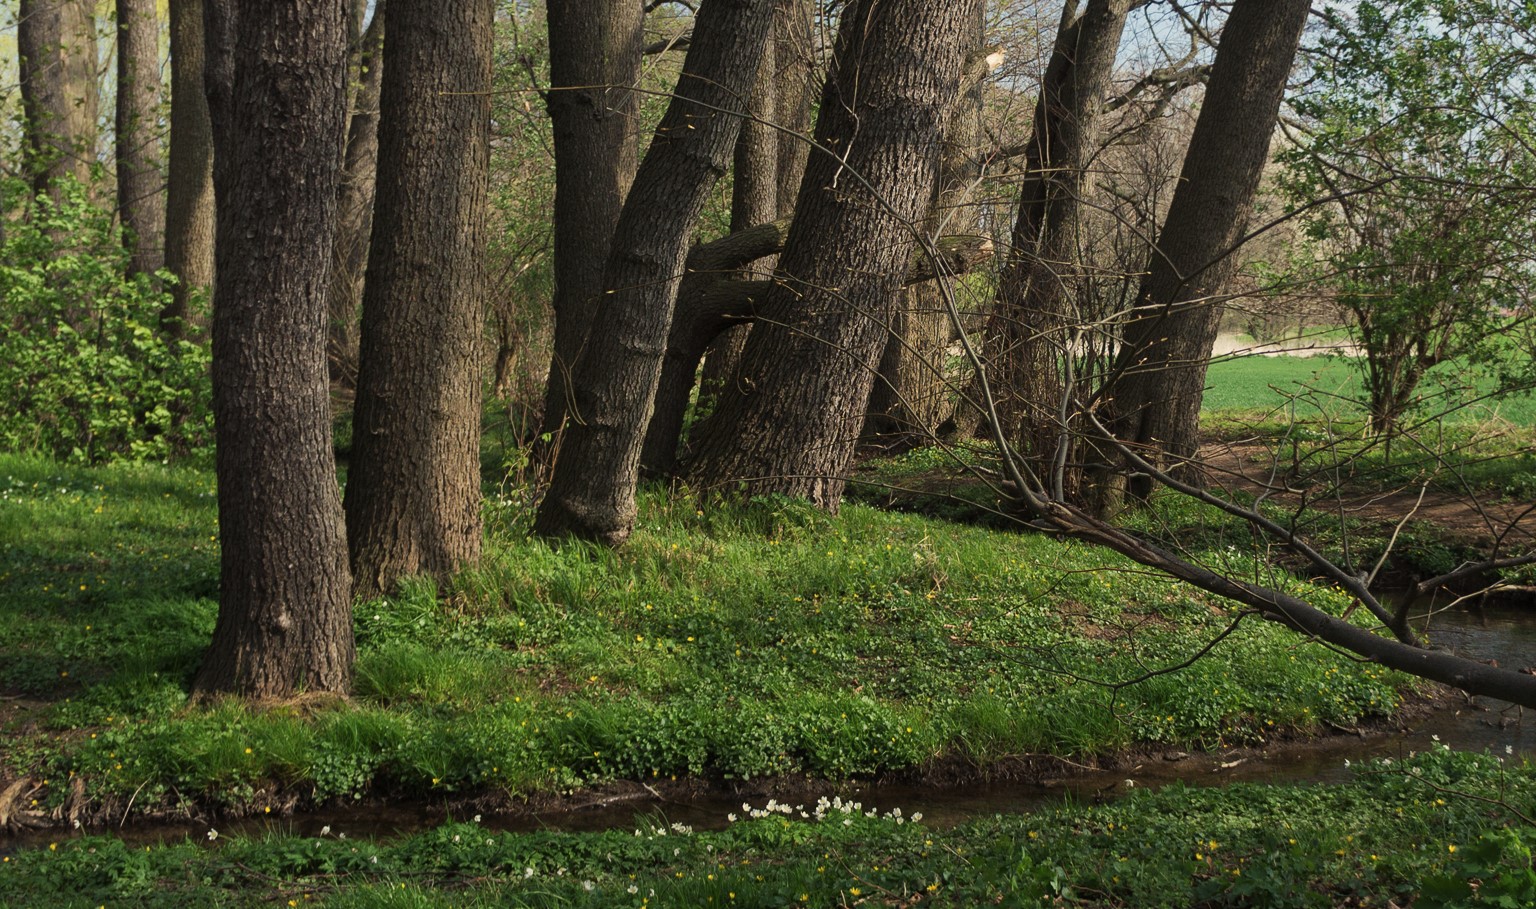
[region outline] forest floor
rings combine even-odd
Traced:
[[[0,906],[324,903],[337,906],[560,905],[972,905],[1026,894],[1094,906],[1188,905],[1268,894],[1273,905],[1381,904],[1475,870],[1489,880],[1532,842],[1529,766],[1487,755],[1421,756],[1344,785],[1129,792],[1110,806],[1075,804],[945,829],[894,813],[898,805],[780,811],[769,799],[811,807],[860,781],[948,782],[989,773],[1061,778],[1077,766],[1121,767],[1129,757],[1249,747],[1388,722],[1432,691],[1257,623],[1243,623],[1198,663],[1167,674],[1232,624],[1222,604],[1082,544],[849,505],[836,517],[788,500],[730,506],[646,490],[635,538],[617,552],[528,538],[526,505],[515,489],[491,489],[485,563],[442,587],[423,582],[357,608],[358,665],[354,697],[344,702],[188,705],[186,688],[216,616],[217,522],[208,472],[156,465],[86,468],[0,455],[0,797],[12,832],[0,834]],[[686,831],[661,818],[618,834],[520,834],[462,819],[483,812],[603,804],[646,791],[672,804],[711,788],[751,802],[723,832]],[[358,820],[437,813],[424,832],[400,838]],[[134,826],[175,820],[185,833],[134,838]],[[312,829],[329,810],[359,826]],[[1322,590],[1315,601],[1342,614],[1348,601]]]

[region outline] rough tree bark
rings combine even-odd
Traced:
[[[129,274],[150,274],[164,265],[164,238],[166,218],[160,162],[161,152],[158,124],[160,77],[158,46],[159,32],[155,0],[116,0],[117,44],[117,94],[115,115],[118,211],[130,257]]]
[[[744,279],[728,277],[747,263],[782,252],[791,221],[785,219],[756,226],[694,248],[687,258],[668,341],[642,457],[642,469],[653,476],[670,476],[677,466],[676,457],[694,378],[709,343],[734,327],[750,327],[757,317],[757,303],[766,299],[775,279]],[[905,286],[933,280],[936,275],[963,275],[992,256],[992,244],[984,238],[973,235],[939,239],[935,257],[922,250],[916,251],[903,279]]]
[[[1138,294],[1115,365],[1116,373],[1105,392],[1116,437],[1136,448],[1151,463],[1177,474],[1197,452],[1199,410],[1208,360],[1222,312],[1222,294],[1236,264],[1233,255],[1247,226],[1286,84],[1309,11],[1308,0],[1240,0],[1233,7],[1221,35],[1207,90],[1184,160],[1180,180]],[[1146,498],[1153,482],[1144,472],[1132,472],[1126,488],[1133,497]]]
[[[1021,191],[1007,262],[1001,276],[991,339],[1001,415],[1021,453],[1040,476],[1060,476],[1066,498],[1076,497],[1081,472],[1056,468],[1056,460],[1073,461],[1061,417],[1065,359],[1071,355],[1071,327],[1079,322],[1071,309],[1087,267],[1078,244],[1080,211],[1093,159],[1100,152],[1098,128],[1131,0],[1068,0],[1035,113],[1034,132],[1026,153],[1026,180]]]
[[[213,142],[204,82],[205,41],[203,0],[171,0],[169,7],[172,93],[171,100],[165,243],[165,267],[180,279],[171,287],[172,301],[162,314],[162,331],[175,338],[185,334],[193,295],[210,291],[214,282],[215,209],[213,179]]]
[[[753,316],[750,303],[767,287],[757,286],[745,294],[745,284],[732,284],[738,295],[726,319],[715,318],[714,303],[724,304],[727,297],[719,293],[722,270],[739,267],[747,261],[736,254],[737,240],[727,238],[691,251],[687,262],[642,457],[642,471],[651,476],[672,476],[678,468],[679,446],[694,379],[713,395],[736,379]],[[777,72],[774,82],[773,144],[774,216],[782,222],[770,229],[766,220],[738,219],[733,205],[733,237],[742,239],[741,248],[749,248],[766,228],[777,232],[774,246],[751,270],[760,275],[775,269],[808,155],[815,52],[811,41],[812,9],[808,0],[780,0],[775,9],[772,55]],[[764,188],[769,166],[763,161],[742,162],[742,147],[749,124],[744,124],[743,137],[738,140],[736,169],[753,169],[753,198]],[[754,202],[758,214],[767,210],[766,199]],[[754,137],[759,143],[767,138],[759,131]],[[754,160],[763,149],[757,145]]]
[[[386,2],[378,0],[373,17],[358,44],[358,59],[338,205],[337,232],[328,298],[329,328],[327,351],[331,380],[343,387],[355,387],[358,369],[359,321],[374,213],[377,168],[379,113],[382,81]]]
[[[636,170],[635,123],[638,97],[631,89],[638,80],[642,58],[644,5],[636,0],[550,0],[548,7],[551,83],[545,102],[552,121],[556,179],[553,233],[555,288],[552,302],[555,318],[554,349],[548,376],[542,432],[558,435],[566,422],[571,395],[569,380],[585,344],[604,290],[602,264],[608,260],[610,244]],[[559,451],[557,442],[547,450]]]
[[[217,430],[216,465],[221,536],[221,597],[214,637],[193,685],[199,697],[226,691],[255,698],[281,698],[303,693],[346,693],[355,655],[346,544],[332,451],[324,349],[325,299],[345,115],[345,2],[206,0],[207,87],[214,131],[218,227],[217,300],[213,329],[214,412]]]
[[[808,155],[811,123],[811,82],[816,55],[811,38],[813,11],[808,0],[778,0],[775,6],[774,28],[760,68],[763,74],[753,98],[752,119],[743,124],[734,167],[737,182],[746,175],[746,186],[733,185],[732,232],[790,216]],[[736,378],[750,325],[732,326],[708,348],[700,381],[700,389],[718,389]],[[778,264],[776,255],[756,263],[753,268],[758,274],[771,274]]]
[[[605,330],[591,334],[572,379],[574,409],[549,490],[539,510],[534,529],[543,534],[571,534],[615,544],[626,538],[633,524],[639,460],[657,386],[675,299],[695,222],[712,185],[725,171],[772,19],[772,0],[708,0],[701,5],[678,87],[635,179],[615,233],[602,280],[606,289],[600,314]]]
[[[776,129],[777,68],[776,57],[777,35],[782,17],[788,12],[789,0],[775,2],[775,26],[765,46],[748,109],[738,137],[734,155],[730,231],[735,232],[773,221],[781,216],[778,210],[778,163],[779,135]],[[735,376],[750,325],[739,325],[728,329],[712,342],[706,354],[699,384],[701,397],[711,397]],[[775,257],[767,257],[748,266],[747,274],[771,275],[777,263]],[[649,468],[658,459],[646,454],[641,460]]]
[[[92,0],[21,0],[17,18],[17,46],[25,138],[23,161],[37,196],[46,195],[53,180],[69,175],[83,185],[89,183],[91,166],[96,161],[98,101],[96,81],[98,58]]]
[[[943,277],[907,288],[903,304],[896,310],[871,396],[864,435],[885,437],[880,442],[889,448],[911,447],[927,441],[947,415],[951,395],[944,368],[952,335],[951,321],[942,295],[954,284],[953,278]],[[934,201],[923,229],[930,236],[980,232],[981,209],[972,195],[981,174],[980,153],[984,80],[997,60],[983,47],[985,10],[979,7],[962,44],[968,53],[959,95],[946,120]]]
[[[809,157],[813,101],[820,95],[817,80],[817,50],[813,35],[815,4],[810,0],[785,0],[777,9],[774,34],[776,74],[775,101],[775,121],[777,125],[778,158],[775,170],[777,182],[777,209],[781,218],[792,213]]]
[[[427,573],[442,577],[478,558],[481,547],[479,447],[480,436],[481,340],[485,291],[484,259],[489,149],[493,0],[390,0],[386,9],[389,52],[382,90],[379,135],[377,214],[364,295],[360,372],[354,418],[354,448],[345,504],[356,597],[388,593],[404,575]]]
[[[920,0],[858,0],[843,11],[832,74],[822,100],[816,135],[820,151],[813,151],[795,208],[796,215],[780,264],[781,279],[767,295],[744,354],[741,381],[725,391],[718,409],[707,425],[688,475],[694,488],[731,488],[744,494],[779,493],[805,498],[831,510],[838,506],[889,323],[915,241],[913,225],[926,215],[937,168],[942,124],[958,89],[964,36],[975,13],[974,1],[937,5]]]

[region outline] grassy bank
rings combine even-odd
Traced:
[[[696,833],[659,817],[638,828],[599,834],[511,834],[468,820],[392,841],[349,839],[343,829],[304,838],[279,832],[233,839],[215,832],[176,844],[134,844],[99,836],[72,837],[8,856],[0,867],[0,905],[15,907],[127,906],[528,907],[1040,906],[1157,907],[1227,906],[1304,907],[1413,905],[1420,908],[1531,905],[1536,895],[1530,848],[1536,841],[1536,767],[1436,748],[1434,752],[1357,768],[1355,782],[1335,786],[1138,790],[1107,806],[1064,805],[1033,814],[982,818],[949,830],[932,829],[894,805],[747,805],[724,831]]]
[[[493,498],[487,559],[442,591],[424,583],[357,609],[357,691],[347,703],[187,706],[187,682],[211,633],[215,613],[217,529],[209,474],[156,466],[80,469],[6,456],[0,464],[0,706],[5,718],[4,777],[30,780],[22,810],[93,820],[211,810],[262,814],[366,796],[519,798],[617,779],[744,778],[794,773],[830,778],[921,772],[943,758],[978,767],[1011,755],[1053,755],[1079,760],[1140,745],[1196,748],[1353,723],[1394,710],[1406,681],[1249,621],[1188,669],[1167,676],[1148,671],[1184,662],[1224,630],[1231,617],[1222,605],[1085,546],[849,506],[837,519],[783,500],[726,509],[648,492],[634,539],[618,553],[571,545],[556,549],[525,536],[516,499]]]

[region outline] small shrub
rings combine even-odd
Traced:
[[[0,415],[0,449],[39,452],[77,464],[210,454],[212,443],[208,347],[165,336],[159,318],[171,298],[155,285],[173,277],[126,276],[126,254],[110,212],[94,206],[79,183],[60,181],[56,201],[45,196],[31,201],[24,217],[8,220],[0,257],[0,393],[10,404]],[[5,195],[27,197],[25,190],[11,192]]]

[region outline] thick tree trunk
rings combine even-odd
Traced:
[[[164,265],[165,202],[162,194],[165,184],[160,168],[161,150],[158,123],[160,98],[159,35],[155,0],[116,0],[117,53],[116,145],[118,210],[130,256],[130,274],[151,274]]]
[[[944,298],[956,283],[950,278],[943,277],[908,288],[894,318],[871,395],[864,435],[883,436],[882,444],[903,447],[916,446],[929,439],[947,415],[951,393],[944,369],[953,329]],[[949,113],[944,132],[939,176],[933,205],[923,230],[931,237],[942,232],[980,234],[980,207],[973,195],[981,174],[979,157],[984,79],[990,70],[990,56],[983,47],[985,9],[978,7],[963,44],[968,54],[959,97]]]
[[[625,204],[604,272],[605,295],[599,315],[605,330],[591,334],[573,377],[574,407],[551,485],[538,513],[535,529],[542,534],[571,534],[616,544],[628,536],[635,516],[635,494],[642,444],[650,419],[678,287],[695,222],[713,184],[726,169],[772,19],[772,0],[706,0],[699,10],[689,51],[672,101],[661,122]]]
[[[636,132],[637,95],[631,90],[639,78],[642,57],[644,5],[636,0],[550,0],[548,5],[551,87],[545,98],[552,123],[556,171],[554,223],[554,347],[547,384],[542,432],[558,435],[566,423],[571,397],[570,376],[580,357],[604,291],[602,264],[608,260],[610,244],[636,170]],[[547,448],[558,452],[558,440]]]
[[[796,215],[780,266],[782,277],[760,307],[765,315],[750,335],[739,382],[727,390],[706,429],[688,474],[694,488],[729,488],[746,494],[779,493],[808,499],[831,510],[838,506],[889,323],[914,244],[913,225],[927,214],[938,163],[941,127],[958,89],[964,36],[975,13],[973,2],[935,4],[917,0],[858,0],[843,11],[833,72],[824,95],[816,134],[819,146],[831,153],[813,152],[796,205]]]
[[[357,72],[338,205],[337,233],[328,298],[329,328],[327,351],[332,383],[355,388],[358,369],[359,321],[374,213],[380,101],[382,78],[386,2],[379,0],[372,20],[359,43]]]
[[[1267,155],[1280,104],[1309,9],[1308,0],[1238,0],[1223,29],[1204,100],[1185,157],[1180,179],[1125,331],[1113,384],[1107,391],[1117,437],[1138,449],[1146,460],[1177,475],[1197,452],[1199,411],[1209,357],[1222,310],[1222,294],[1234,269],[1234,253],[1247,225]],[[1151,478],[1139,473],[1129,477],[1128,491],[1139,499],[1151,493]]]
[[[221,600],[213,640],[193,686],[199,696],[228,692],[258,698],[280,698],[302,693],[346,693],[354,657],[346,544],[332,451],[325,363],[325,300],[345,113],[345,7],[343,2],[206,0],[208,91],[214,131],[218,212],[218,288],[213,330],[214,411],[218,433],[216,463],[221,534]]]
[[[162,330],[175,338],[185,334],[192,296],[210,291],[214,282],[215,213],[213,179],[213,142],[204,82],[205,45],[203,0],[171,0],[169,6],[172,85],[165,243],[165,267],[180,279],[171,287],[172,301],[162,315]]]
[[[388,593],[403,576],[422,573],[443,577],[479,556],[482,538],[479,459],[482,325],[485,293],[484,259],[489,147],[493,0],[389,0],[386,12],[390,46],[381,99],[377,212],[364,299],[361,369],[354,418],[354,447],[345,503],[356,597]]]
[[[97,159],[97,51],[92,0],[21,0],[17,18],[17,47],[25,132],[24,159],[26,172],[38,196],[46,195],[53,180],[69,175],[83,185],[89,183],[91,166]]]

